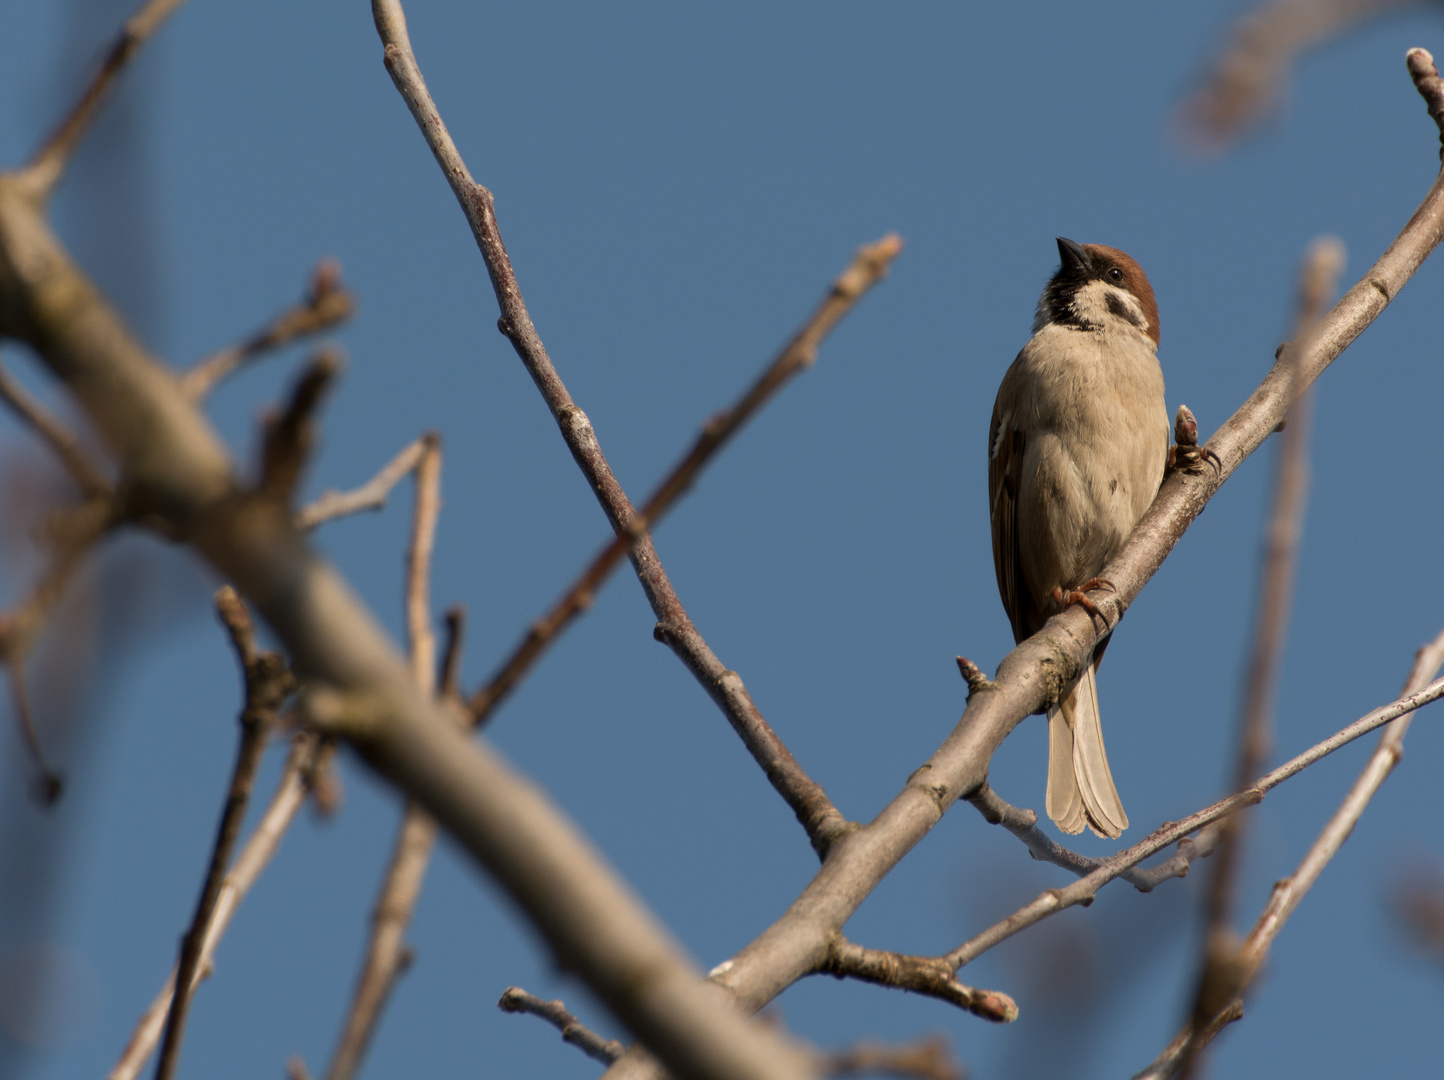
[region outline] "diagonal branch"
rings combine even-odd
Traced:
[[[1277,454],[1272,509],[1267,523],[1253,646],[1250,654],[1239,721],[1238,747],[1231,790],[1240,789],[1261,772],[1272,748],[1273,709],[1288,620],[1308,489],[1308,448],[1312,393],[1307,391],[1294,401]],[[1230,923],[1247,817],[1242,811],[1221,822],[1222,838],[1206,890],[1201,955],[1192,1015],[1194,1028],[1202,1028],[1217,1010],[1218,987],[1228,984],[1239,944]],[[1300,274],[1294,339],[1302,339],[1312,330],[1335,293],[1344,262],[1344,246],[1334,237],[1317,239],[1306,252]],[[1193,1070],[1195,1058],[1184,1063],[1185,1077]]]
[[[270,803],[225,878],[207,928],[191,991],[210,971],[213,954],[244,897],[279,848],[280,842],[311,790],[314,779],[331,753],[331,744],[317,739],[313,734],[305,733],[293,737],[289,754]],[[117,1062],[107,1075],[106,1080],[136,1080],[159,1041],[170,1009],[177,975],[173,969],[164,986],[139,1020]]]
[[[509,987],[498,1000],[498,1006],[503,1012],[531,1014],[545,1020],[557,1028],[565,1042],[576,1046],[588,1056],[606,1064],[611,1064],[624,1053],[625,1047],[615,1040],[608,1040],[587,1028],[558,1000],[546,1001],[517,987]]]
[[[1139,843],[1101,861],[1079,881],[1061,889],[1047,889],[1038,898],[950,952],[945,959],[957,969],[993,947],[1043,919],[1072,906],[1091,903],[1098,889],[1143,860],[1198,830],[1262,800],[1266,793],[1345,745],[1444,696],[1444,677],[1378,708],[1255,781],[1252,785],[1176,822],[1166,823]]]
[[[156,1080],[170,1080],[175,1075],[193,990],[199,981],[202,954],[220,899],[226,872],[251,796],[257,772],[282,703],[295,687],[283,658],[277,653],[258,650],[251,620],[243,602],[228,585],[217,592],[214,604],[242,664],[246,696],[240,717],[241,737],[230,785],[206,875],[192,922],[184,935],[173,985],[180,989],[171,998],[155,1075]]]
[[[1101,867],[1105,860],[1088,857],[1060,845],[1038,827],[1036,812],[1030,809],[1020,809],[1006,802],[985,783],[967,798],[989,823],[1001,825],[1024,843],[1034,859],[1058,865],[1082,878]],[[1185,837],[1180,839],[1176,855],[1149,868],[1130,867],[1118,875],[1141,892],[1149,892],[1167,879],[1187,876],[1193,860],[1210,856],[1217,847],[1221,834],[1219,827],[1213,826],[1200,832],[1197,838]]]
[[[181,376],[182,390],[193,400],[202,402],[220,382],[251,361],[301,338],[320,333],[350,318],[355,309],[355,299],[341,281],[339,264],[331,260],[323,260],[314,269],[307,294],[301,303],[286,309],[273,318],[271,322],[241,342],[205,357]]]
[[[1226,1025],[1243,1015],[1242,995],[1259,970],[1276,936],[1330,861],[1351,834],[1374,795],[1402,758],[1402,742],[1413,716],[1406,713],[1389,722],[1374,751],[1345,798],[1291,876],[1277,882],[1264,909],[1246,940],[1227,959],[1226,971],[1233,978],[1226,984],[1220,979],[1203,1009],[1195,1009],[1194,1016],[1169,1046],[1134,1080],[1159,1080],[1179,1074]],[[1444,685],[1444,679],[1428,682],[1444,665],[1444,630],[1437,637],[1418,651],[1402,694],[1417,693],[1421,687]]]
[[[70,113],[44,143],[20,175],[32,197],[42,202],[50,196],[58,185],[70,158],[81,141],[119,75],[133,56],[161,25],[186,0],[146,0],[124,24],[93,78]]]
[[[658,621],[657,638],[670,645],[716,702],[802,824],[819,855],[848,825],[817,783],[807,775],[759,712],[737,673],[727,669],[706,644],[690,620],[658,559],[650,536],[641,531],[643,524],[605,459],[590,421],[569,395],[532,322],[496,222],[492,192],[473,179],[431,97],[413,54],[400,0],[373,0],[373,12],[388,70],[462,208],[484,260],[500,309],[499,330],[508,338],[539,389],[570,450],[619,537],[625,536],[634,567]],[[736,409],[737,421],[699,439],[694,466],[685,459],[674,481],[680,494],[712,451],[795,369],[809,362],[819,340],[851,306],[851,301],[882,274],[898,247],[896,240],[885,240],[873,249],[874,270],[845,275],[816,318],[795,341],[796,350],[783,350],[788,363],[769,383],[766,379]],[[584,576],[578,599],[590,597]]]
[[[0,365],[0,399],[52,449],[86,497],[106,496],[111,493],[111,484],[98,466],[93,463],[82,447],[79,437],[29,393],[4,367]]]
[[[1076,676],[1102,636],[1091,615],[1075,606],[1049,620],[1041,631],[1017,646],[1003,661],[992,683],[971,693],[964,715],[948,738],[874,821],[834,842],[819,873],[778,920],[732,959],[718,978],[747,1009],[756,1010],[815,967],[825,955],[830,940],[878,884],[958,798],[976,791],[986,779],[990,757],[1016,724],[1047,706]],[[1444,236],[1444,175],[1439,175],[1402,231],[1360,281],[1343,296],[1309,339],[1277,362],[1253,394],[1205,445],[1217,459],[1218,469],[1173,472],[1122,549],[1101,573],[1117,590],[1089,594],[1112,629],[1219,487],[1283,420],[1294,397],[1301,393],[1378,317]],[[1418,48],[1408,53],[1409,72],[1428,101],[1433,58]],[[628,1054],[610,1069],[610,1077],[655,1075],[654,1065],[642,1055]],[[1160,830],[1161,839],[1125,863],[1131,866],[1207,823],[1200,820],[1188,828]],[[1219,817],[1241,803],[1226,800]]]
[[[861,947],[845,939],[839,933],[833,940],[826,956],[816,973],[855,979],[937,998],[990,1021],[1008,1023],[1018,1018],[1018,1008],[1010,996],[996,991],[980,990],[961,983],[955,978],[955,968],[938,958],[915,956]]]
[[[437,837],[437,825],[432,817],[414,803],[408,803],[373,912],[371,931],[352,1000],[326,1076],[328,1080],[350,1080],[358,1071],[389,995],[410,961],[405,938]],[[430,433],[421,440],[422,453],[415,467],[416,489],[411,536],[407,552],[406,619],[412,677],[420,693],[434,695],[436,677],[435,638],[430,624],[429,569],[441,503],[440,490],[441,452],[439,438]]]
[[[794,375],[812,364],[820,341],[869,288],[883,277],[902,242],[891,236],[862,248],[810,319],[737,402],[708,422],[692,445],[618,535],[598,553],[589,566],[546,615],[536,621],[489,682],[468,702],[476,725],[481,726],[549,646],[591,603],[592,598],[624,554],[633,554],[636,545],[695,480],[712,456]],[[655,577],[650,594],[661,601],[653,606],[660,619],[667,612],[671,617],[658,622],[655,632],[697,674],[809,831],[809,835],[820,853],[845,823],[820,790],[804,773],[761,715],[738,678],[725,670],[689,619],[653,552],[649,562],[638,561],[639,572]]]
[[[343,492],[332,489],[325,491],[312,502],[301,508],[294,515],[296,528],[307,532],[324,523],[359,512],[384,507],[391,491],[406,475],[414,470],[424,455],[427,439],[433,437],[428,433],[405,447],[370,480],[351,491]]]

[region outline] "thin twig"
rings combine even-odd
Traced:
[[[413,803],[408,803],[387,871],[378,894],[360,975],[326,1076],[327,1080],[350,1080],[358,1071],[395,982],[410,963],[404,937],[417,902],[437,836],[436,821]],[[430,432],[420,440],[422,451],[415,468],[416,486],[411,535],[406,558],[407,571],[405,603],[411,673],[419,691],[429,696],[435,694],[437,673],[435,638],[431,624],[429,589],[430,564],[440,506],[441,449],[439,437]]]
[[[909,1043],[885,1043],[868,1040],[839,1051],[819,1052],[820,1070],[825,1076],[849,1076],[872,1073],[916,1080],[964,1080],[965,1072],[954,1058],[945,1039],[938,1035]]]
[[[1231,957],[1232,984],[1219,988],[1212,1000],[1214,1007],[1203,1024],[1190,1023],[1160,1056],[1137,1076],[1158,1080],[1173,1076],[1232,1020],[1242,1016],[1242,996],[1262,965],[1274,939],[1335,854],[1352,833],[1373,796],[1402,758],[1402,742],[1412,718],[1407,712],[1390,722],[1353,786],[1291,876],[1278,881],[1251,932]],[[1444,679],[1427,682],[1444,664],[1444,630],[1417,653],[1403,692],[1407,695],[1419,687],[1444,685]]]
[[[355,311],[355,299],[342,282],[338,262],[328,259],[319,263],[313,271],[307,294],[300,304],[289,307],[274,317],[271,322],[241,342],[203,358],[180,377],[183,392],[194,401],[203,401],[219,383],[244,365],[295,340],[320,333],[348,319]]]
[[[62,793],[63,777],[47,762],[32,711],[26,684],[25,667],[30,653],[94,545],[119,521],[119,502],[109,495],[98,495],[77,506],[66,508],[51,528],[55,545],[49,564],[23,600],[10,612],[0,612],[0,663],[10,679],[14,709],[25,745],[38,773],[34,789],[41,804],[53,804]]]
[[[680,603],[654,552],[643,556],[640,546],[649,531],[694,481],[710,459],[793,375],[813,364],[820,342],[854,304],[883,277],[902,246],[898,237],[890,236],[861,249],[809,320],[733,406],[709,420],[692,445],[621,531],[605,546],[547,614],[536,620],[491,680],[469,700],[474,722],[480,727],[562,631],[590,605],[595,594],[624,555],[632,553],[659,618],[654,635],[673,648],[704,685],[803,822],[820,854],[846,824],[816,784],[809,780],[759,712],[736,674],[727,671],[707,646]]]
[[[1091,903],[1098,889],[1151,855],[1239,809],[1259,803],[1266,793],[1340,748],[1369,732],[1444,696],[1444,677],[1373,711],[1255,781],[1251,786],[1176,822],[1164,824],[1141,842],[1099,862],[1097,868],[1063,889],[1048,889],[1027,905],[950,952],[943,958],[956,970],[993,947],[1043,919],[1074,905]]]
[[[1104,860],[1088,857],[1060,845],[1039,828],[1035,811],[1016,807],[1006,802],[986,783],[967,798],[989,823],[1001,825],[1024,843],[1034,859],[1054,864],[1082,877],[1099,868]],[[1221,834],[1218,826],[1212,826],[1201,831],[1197,837],[1185,837],[1179,841],[1178,853],[1150,868],[1133,867],[1118,875],[1141,892],[1149,892],[1166,880],[1187,875],[1193,861],[1212,855]]]
[[[284,660],[278,653],[258,650],[250,617],[243,602],[232,588],[224,585],[216,594],[215,605],[240,660],[244,675],[245,699],[240,717],[241,737],[229,789],[200,897],[190,926],[183,938],[175,982],[180,991],[172,995],[154,1080],[172,1080],[179,1059],[192,993],[198,982],[204,945],[216,910],[230,858],[248,806],[259,766],[281,705],[294,687]]]
[[[332,743],[309,732],[293,736],[289,755],[269,805],[224,880],[206,934],[191,989],[211,970],[213,954],[244,897],[275,853],[283,837],[309,793],[314,776],[330,755]],[[176,973],[173,969],[164,986],[140,1019],[116,1064],[107,1075],[107,1080],[136,1080],[161,1036],[174,992]]]
[[[147,0],[125,23],[94,76],[69,114],[43,144],[21,173],[35,197],[43,201],[51,195],[62,177],[68,161],[85,134],[112,86],[128,62],[168,16],[186,0]]]
[[[1239,790],[1262,771],[1272,748],[1273,711],[1278,673],[1283,652],[1308,489],[1308,448],[1312,392],[1299,393],[1288,415],[1277,457],[1272,509],[1267,523],[1254,634],[1240,713],[1237,755],[1229,790]],[[1200,1031],[1234,994],[1230,986],[1238,944],[1230,922],[1248,815],[1242,810],[1221,822],[1222,840],[1212,866],[1203,911],[1204,925],[1191,1024]],[[1297,343],[1306,337],[1324,314],[1335,293],[1345,258],[1343,244],[1334,237],[1321,237],[1309,246],[1300,268],[1294,338]],[[1185,1078],[1193,1074],[1199,1061],[1190,1049],[1182,1065]],[[1289,350],[1296,369],[1299,349]]]
[[[538,618],[489,682],[468,701],[476,724],[480,726],[570,622],[589,607],[598,589],[638,538],[655,526],[680,496],[686,492],[713,455],[794,375],[812,364],[823,337],[875,282],[880,281],[902,244],[898,238],[891,236],[862,248],[810,319],[732,407],[709,420],[687,451],[628,522],[626,529],[610,541],[545,616]]]
[[[543,1019],[557,1028],[565,1042],[576,1046],[588,1056],[605,1064],[611,1064],[624,1053],[625,1048],[619,1041],[606,1039],[586,1027],[557,1000],[546,1001],[518,987],[509,987],[498,1000],[498,1007],[504,1012],[530,1014]]]
[[[1000,992],[976,989],[961,983],[955,977],[955,966],[940,958],[915,956],[861,947],[837,935],[816,973],[855,979],[933,997],[957,1006],[977,1016],[994,1022],[1007,1023],[1017,1019],[1018,1009],[1012,998]]]
[[[322,493],[317,499],[298,510],[294,516],[295,526],[302,531],[308,531],[324,523],[362,511],[384,507],[391,490],[417,466],[425,451],[425,435],[405,447],[370,480],[361,486],[348,492],[329,490]]]
[[[6,403],[20,420],[32,428],[55,453],[83,494],[89,497],[108,496],[112,490],[111,483],[83,449],[79,437],[29,393],[4,367],[0,364],[0,399]]]
[[[411,47],[400,0],[373,0],[373,14],[382,43],[386,67],[460,204],[483,257],[500,309],[499,330],[508,338],[539,389],[572,454],[629,554],[657,619],[657,637],[673,649],[716,702],[804,827],[819,854],[849,827],[818,784],[808,776],[760,714],[737,673],[728,670],[706,644],[688,617],[659,561],[650,536],[635,525],[637,513],[608,465],[587,415],[572,401],[533,324],[496,222],[492,192],[473,179],[431,97]],[[807,363],[820,339],[871,283],[881,277],[900,242],[891,237],[873,248],[873,268],[844,276],[816,326],[799,335],[795,364],[775,376],[779,386],[797,366]],[[678,495],[718,445],[776,388],[759,384],[756,401],[745,401],[733,425],[719,425],[713,435],[705,432],[677,475]],[[575,598],[584,604],[594,592],[584,579]]]

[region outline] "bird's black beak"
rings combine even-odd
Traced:
[[[1065,270],[1076,269],[1089,270],[1091,263],[1089,257],[1080,245],[1073,241],[1062,237],[1056,238],[1061,260],[1061,268]]]

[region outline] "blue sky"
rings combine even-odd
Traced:
[[[1013,644],[992,579],[983,446],[993,395],[1057,260],[1054,235],[1123,247],[1147,269],[1159,298],[1169,408],[1186,401],[1208,434],[1246,398],[1288,332],[1298,256],[1322,232],[1343,238],[1353,280],[1403,225],[1436,173],[1439,143],[1402,64],[1408,46],[1444,47],[1439,16],[1397,17],[1305,57],[1282,115],[1226,157],[1205,163],[1178,154],[1169,119],[1239,5],[630,5],[417,3],[407,7],[420,65],[474,175],[494,190],[501,227],[542,337],[625,487],[640,499],[711,413],[732,399],[800,322],[857,246],[896,229],[908,242],[891,275],[836,332],[819,359],[725,453],[656,535],[658,551],[693,619],[800,760],[850,818],[870,820],[949,731],[964,705],[954,653],[992,669]],[[508,342],[466,224],[384,70],[366,3],[194,2],[142,54],[109,137],[120,151],[83,157],[56,210],[62,232],[166,359],[180,366],[244,333],[296,298],[320,256],[339,258],[360,310],[335,337],[350,357],[306,489],[355,485],[426,428],[441,431],[447,456],[433,598],[468,606],[467,685],[479,681],[606,537],[606,523]],[[215,583],[172,549],[131,537],[116,545],[90,588],[106,664],[52,644],[47,662],[75,699],[63,753],[71,791],[49,816],[25,803],[17,739],[0,738],[0,852],[34,888],[8,891],[0,951],[44,947],[66,958],[65,1014],[38,1050],[0,1038],[2,1069],[34,1080],[103,1075],[166,973],[198,887],[234,748],[238,676],[205,599]],[[730,956],[778,916],[816,868],[805,838],[707,698],[663,647],[635,581],[624,572],[496,717],[488,737],[571,813],[706,967]],[[1416,648],[1442,624],[1435,433],[1444,380],[1436,322],[1444,270],[1432,261],[1318,384],[1311,498],[1278,713],[1278,761],[1394,696]],[[1022,1019],[997,1028],[932,1001],[830,979],[800,983],[777,1002],[789,1028],[823,1046],[944,1031],[976,1077],[1130,1075],[1176,1030],[1193,977],[1198,874],[1141,896],[1122,884],[981,959],[961,977],[1015,995]],[[1418,1074],[1438,1065],[1444,983],[1390,921],[1388,890],[1409,867],[1437,859],[1439,717],[1422,713],[1399,769],[1281,937],[1246,1017],[1218,1045],[1214,1066],[1226,1076]],[[1105,734],[1133,839],[1218,797],[1228,770],[1273,446],[1232,478],[1127,615],[1099,679]],[[398,810],[395,797],[347,757],[345,809],[329,823],[304,815],[238,917],[194,1008],[182,1069],[214,1078],[277,1075],[291,1053],[322,1069],[344,1010]],[[525,921],[461,853],[443,843],[410,934],[416,953],[372,1049],[366,1076],[589,1075],[594,1067],[538,1021],[499,1014],[493,1002],[509,984],[563,999],[592,1024],[617,1032],[580,985],[556,974]],[[964,806],[953,810],[848,924],[854,941],[912,952],[941,953],[1065,876]],[[57,65],[123,14],[67,23],[64,6],[5,0],[0,157],[21,162],[67,97]],[[1368,752],[1356,745],[1269,795],[1250,834],[1239,911],[1249,921],[1326,820]],[[409,487],[382,513],[326,527],[317,540],[398,635]],[[244,462],[253,458],[257,412],[285,389],[303,354],[291,349],[217,392],[211,416]],[[1042,808],[1044,725],[1026,721],[994,758],[992,784],[1011,802]],[[0,417],[6,473],[23,476],[35,460],[23,434]],[[4,362],[48,394],[28,357],[7,346]],[[7,603],[24,585],[15,557],[2,583]]]

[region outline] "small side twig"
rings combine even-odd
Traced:
[[[113,485],[83,449],[79,437],[29,393],[4,367],[0,364],[0,398],[22,422],[31,427],[58,457],[83,494],[89,497],[110,496]]]
[[[995,1022],[1008,1023],[1018,1018],[1018,1008],[1008,995],[996,991],[980,990],[961,983],[955,977],[956,968],[940,958],[915,956],[861,947],[838,935],[832,940],[825,959],[815,973],[850,978],[930,996],[957,1006],[977,1016]]]
[[[326,1075],[327,1080],[351,1080],[359,1068],[396,981],[410,964],[405,938],[437,837],[436,821],[414,804],[408,804],[373,911],[371,930],[352,1000]],[[431,627],[429,573],[440,507],[441,446],[435,433],[420,439],[421,453],[415,467],[416,492],[410,541],[408,545],[405,604],[411,671],[417,686],[425,695],[435,694],[437,674],[435,637]],[[447,653],[454,654],[459,635],[452,630]]]
[[[330,758],[334,744],[305,731],[293,737],[290,752],[270,803],[224,880],[208,926],[191,990],[210,970],[214,952],[246,894],[279,848],[280,842],[306,800],[315,777]],[[135,1080],[158,1043],[168,1015],[176,983],[176,973],[173,969],[164,986],[139,1020],[116,1063],[105,1080]]]
[[[1057,865],[1081,877],[1098,869],[1105,860],[1088,857],[1060,845],[1039,828],[1035,810],[1017,808],[1003,800],[986,782],[967,798],[989,823],[1001,825],[1024,843],[1034,859]],[[1149,892],[1166,879],[1186,876],[1194,860],[1207,857],[1215,850],[1221,833],[1216,825],[1201,831],[1197,838],[1185,837],[1180,839],[1176,855],[1150,868],[1131,867],[1118,875],[1141,892]]]
[[[952,1055],[947,1040],[937,1035],[908,1043],[885,1043],[868,1040],[839,1051],[818,1052],[819,1070],[825,1076],[849,1076],[868,1073],[918,1080],[964,1080],[965,1072]]]
[[[1090,904],[1100,888],[1150,856],[1240,809],[1260,802],[1269,791],[1345,745],[1444,696],[1444,677],[1374,710],[1255,781],[1251,786],[1173,823],[1167,823],[1135,845],[1098,862],[1098,867],[1065,888],[1046,890],[1033,901],[942,957],[956,970],[1008,938],[1067,907]]]
[[[71,111],[44,143],[22,172],[35,196],[42,200],[48,198],[56,188],[69,161],[122,70],[167,17],[183,4],[186,0],[147,0],[125,23],[94,76]]]
[[[329,490],[322,493],[317,499],[298,510],[294,516],[296,527],[304,531],[309,531],[324,523],[359,512],[384,507],[391,491],[404,477],[414,470],[425,452],[426,436],[422,436],[405,447],[374,476],[363,485],[348,492]]]
[[[219,900],[225,873],[251,796],[256,774],[280,707],[293,688],[293,680],[281,655],[257,649],[254,629],[244,603],[232,588],[224,585],[216,594],[215,605],[241,662],[244,675],[245,699],[240,718],[241,738],[230,786],[201,893],[191,924],[182,941],[175,983],[179,990],[172,996],[155,1074],[156,1080],[172,1080],[178,1063],[192,992],[197,981],[205,940]]]
[[[660,565],[646,534],[690,487],[713,456],[794,375],[812,364],[825,336],[872,286],[883,278],[903,245],[898,236],[890,235],[860,250],[808,321],[732,407],[709,420],[690,447],[637,512],[630,510],[625,524],[550,610],[535,622],[487,684],[468,701],[475,725],[481,726],[566,627],[591,605],[594,595],[624,556],[634,551],[658,621],[653,636],[673,648],[706,687],[807,828],[815,846],[820,852],[847,824],[816,783],[807,776],[759,712],[736,674],[725,669],[692,623]],[[645,540],[646,554],[637,547]]]
[[[530,1014],[543,1019],[558,1029],[564,1041],[579,1048],[590,1057],[608,1065],[617,1060],[626,1050],[619,1041],[606,1039],[582,1025],[560,1000],[545,1001],[518,987],[508,987],[498,1002],[498,1007],[504,1012]]]
[[[332,259],[320,261],[313,271],[307,294],[301,302],[280,312],[265,326],[240,342],[203,358],[181,376],[182,391],[193,401],[202,401],[223,380],[248,363],[301,338],[318,334],[348,319],[355,311],[355,299],[341,280],[340,266]]]
[[[314,415],[326,391],[341,369],[341,354],[337,349],[327,348],[318,351],[307,365],[292,391],[291,398],[283,412],[265,420],[259,485],[259,493],[283,503],[289,503],[314,443],[315,435]]]

